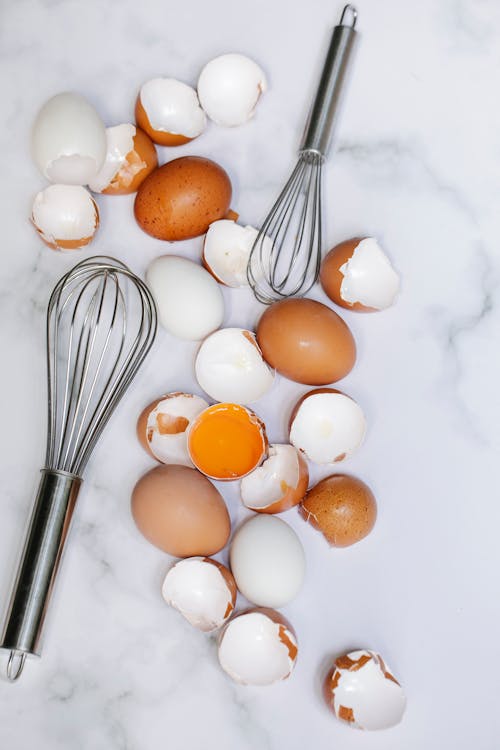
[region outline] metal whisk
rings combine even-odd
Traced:
[[[11,651],[7,667],[7,678],[13,682],[20,676],[27,655],[40,655],[41,632],[86,464],[110,416],[136,374],[152,345],[156,332],[157,318],[154,300],[144,283],[119,261],[106,257],[92,257],[80,263],[59,280],[50,298],[47,315],[48,428],[46,458],[12,595],[0,646]]]
[[[355,30],[357,11],[352,5],[346,5],[342,13],[339,24],[334,29],[320,80],[300,147],[298,161],[291,175],[262,225],[252,248],[247,269],[248,280],[257,299],[267,305],[282,298],[305,295],[318,278],[321,260],[322,242],[321,213],[321,188],[322,166],[329,148],[334,123],[351,54],[357,34]]]

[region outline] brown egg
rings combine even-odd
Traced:
[[[375,497],[367,485],[355,477],[339,474],[326,477],[309,490],[299,509],[302,517],[323,534],[331,546],[342,547],[349,546],[359,541],[368,535],[375,524],[377,509]]]
[[[141,185],[137,194],[134,207],[135,217],[140,227],[147,233],[159,239],[170,241],[189,239],[204,234],[212,222],[223,218],[227,215],[232,192],[231,183],[227,174],[217,163],[202,157],[188,156],[173,160],[152,172]]]
[[[157,153],[153,142],[143,130],[136,128],[136,133],[133,139],[133,148],[127,155],[124,163],[112,179],[107,187],[102,190],[102,194],[117,195],[122,195],[136,192],[146,177],[157,167],[158,163]]]
[[[161,465],[151,470],[140,479],[133,490],[131,505],[132,515],[141,533],[153,544],[169,554],[179,557],[204,556],[213,554],[221,550],[227,543],[230,532],[230,521],[227,509],[222,497],[210,481],[195,469],[177,465]]]
[[[256,332],[257,340],[266,361],[280,373],[291,380],[308,385],[324,385],[339,380],[349,373],[355,363],[356,349],[353,337],[346,323],[331,309],[319,302],[308,299],[300,298],[283,300],[270,305],[260,319]]]

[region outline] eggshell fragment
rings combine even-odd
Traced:
[[[198,94],[202,107],[211,119],[218,124],[231,127],[240,125],[246,122],[253,116],[255,108],[260,97],[267,87],[267,83],[264,72],[254,61],[244,55],[232,53],[219,56],[206,64],[201,73],[198,82]]]
[[[239,591],[252,603],[263,606],[281,607],[293,600],[302,586],[305,573],[305,557],[302,545],[296,533],[287,523],[273,515],[258,514],[241,525],[234,535],[230,550],[230,566]]]
[[[85,185],[95,178],[106,157],[106,134],[104,124],[91,104],[81,95],[70,92],[63,92],[48,100],[39,111],[34,124],[32,134],[32,151],[34,160],[44,177],[54,183],[74,185]]]
[[[145,474],[136,484],[132,494],[131,508],[133,517],[138,528],[148,541],[164,551],[177,557],[208,556],[220,551],[227,543],[230,532],[230,521],[228,511],[221,495],[209,480],[198,471],[184,466],[171,465],[165,466],[161,465],[154,468]]]
[[[310,391],[300,399],[293,410],[290,422],[290,442],[313,462],[323,464],[339,461],[352,454],[362,443],[366,430],[366,420],[360,407],[352,398],[334,389],[323,388]]]
[[[226,328],[215,332],[203,341],[197,355],[195,365],[196,377],[201,388],[215,400],[245,404],[255,401],[269,391],[274,381],[274,371],[265,363],[253,332],[238,328]]]
[[[224,629],[220,638],[218,654],[221,667],[233,680],[240,684],[261,686],[273,684],[289,677],[294,668],[298,652],[298,646],[295,633],[289,622],[276,611],[266,608],[256,608],[240,614],[231,619]]]
[[[142,86],[137,99],[135,112],[137,123],[149,136],[155,143],[165,146],[176,146],[184,144],[199,136],[204,130],[206,126],[206,116],[199,104],[197,93],[191,86],[172,78],[156,78],[148,81]]]
[[[185,156],[171,161],[153,171],[144,181],[138,191],[134,205],[135,218],[142,230],[158,239],[169,241],[185,240],[205,234],[212,222],[224,218],[228,214],[232,191],[230,179],[225,171],[216,163],[206,158],[195,156]]]
[[[309,474],[306,462],[294,447],[290,445],[273,444],[269,446],[268,457],[261,466],[241,480],[241,498],[246,507],[256,512],[273,514],[282,512],[300,503],[307,491]]]
[[[360,480],[354,477],[341,474],[337,474],[326,477],[309,490],[300,507],[300,512],[303,518],[321,532],[330,545],[337,547],[346,547],[359,541],[369,534],[375,523],[377,512],[376,500],[370,488]]]
[[[252,247],[258,235],[258,230],[250,226],[242,226],[229,219],[221,219],[211,224],[205,237],[203,251],[203,262],[205,266],[221,284],[231,287],[243,287],[248,286],[247,269]],[[263,253],[270,254],[272,246],[272,240],[266,236],[263,240]],[[261,264],[256,264],[255,277],[258,278],[257,266]]]
[[[319,302],[303,298],[284,299],[269,306],[260,319],[256,330],[257,339],[265,360],[280,373],[291,380],[310,385],[322,385],[337,381],[349,373],[355,362],[356,353],[355,342],[349,329],[343,320],[331,309]]]
[[[368,650],[357,650],[337,658],[324,683],[324,696],[327,704],[337,718],[347,723],[352,727],[367,730],[377,730],[384,729],[397,725],[402,719],[406,706],[406,698],[400,685],[379,654]]]
[[[322,263],[320,277],[321,284],[326,294],[338,305],[358,311],[369,312],[385,309],[393,304],[399,291],[399,277],[375,238],[357,238],[340,243],[327,254]]]
[[[94,192],[112,195],[121,195],[136,192],[139,186],[143,181],[158,165],[158,160],[156,150],[150,138],[140,129],[131,124],[123,124],[106,128],[107,149],[105,162],[94,179],[89,182],[89,188]]]
[[[67,250],[74,250],[88,245],[92,240],[99,225],[99,214],[97,205],[89,193],[84,187],[75,185],[51,185],[35,196],[32,210],[31,221],[42,240],[52,249]]]
[[[224,313],[224,303],[222,293],[218,284],[208,272],[198,264],[180,256],[168,255],[154,259],[146,271],[146,279],[155,300],[161,325],[178,338],[189,340],[200,340],[218,328],[222,324]]]
[[[187,446],[187,432],[192,422],[209,404],[203,399],[196,395],[177,392],[173,392],[155,400],[144,409],[139,418],[137,425],[137,433],[140,443],[152,457],[165,464],[174,464],[192,467],[192,462],[189,457]]]
[[[206,632],[212,631],[222,626],[233,612],[236,601],[237,591],[233,576],[225,566],[215,560],[205,557],[192,557],[178,562],[167,572],[162,588],[162,594],[167,604],[177,609],[190,624],[199,629]]]

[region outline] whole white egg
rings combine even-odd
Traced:
[[[230,549],[230,566],[239,591],[250,601],[260,606],[271,607],[280,607],[291,601],[299,591],[303,582],[305,571],[305,559],[303,547],[295,531],[286,523],[275,516],[263,515],[256,515],[242,525],[235,534]]]
[[[175,255],[167,255],[155,259],[147,269],[146,278],[156,303],[161,325],[178,338],[189,340],[200,340],[218,328],[222,324],[224,313],[224,306],[222,293],[216,281],[204,268],[190,260]]]

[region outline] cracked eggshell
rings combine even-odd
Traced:
[[[166,464],[175,464],[194,467],[187,450],[187,433],[192,422],[204,409],[208,408],[208,403],[202,398],[196,395],[179,392],[174,392],[165,395],[149,404],[142,412],[137,422],[137,435],[142,446],[155,459]]]
[[[88,191],[83,186],[61,184],[63,185],[51,185],[36,195],[34,200],[31,217],[31,221],[42,240],[52,249],[67,250],[74,250],[88,245],[92,240],[99,225],[99,213],[97,205]]]
[[[201,388],[214,400],[244,404],[254,402],[269,391],[274,381],[274,372],[264,360],[254,333],[245,329],[235,328],[226,328],[215,332],[205,339],[201,345],[195,361],[195,371],[197,380]]]
[[[327,254],[322,263],[320,275],[320,282],[325,292],[330,299],[342,307],[364,312],[372,312],[385,309],[393,305],[399,291],[400,282],[399,277],[375,238],[368,237],[348,240],[336,246]]]
[[[234,535],[230,549],[230,566],[239,591],[251,602],[259,606],[282,607],[296,597],[303,583],[305,572],[305,559],[304,550],[299,538],[295,532],[287,523],[273,515],[259,514],[252,517],[241,525]]]
[[[157,153],[153,143],[143,130],[131,124],[122,124],[106,129],[107,149],[105,161],[98,174],[89,183],[88,187],[94,192],[112,195],[121,195],[136,192],[142,182],[158,165]]]
[[[50,182],[73,185],[85,185],[94,179],[104,162],[106,155],[106,133],[104,124],[92,105],[81,95],[70,92],[63,92],[48,100],[39,111],[32,130],[32,152],[34,160],[41,172]]]
[[[230,571],[223,565],[215,560],[205,557],[192,557],[177,562],[167,573],[162,588],[162,595],[167,604],[178,610],[191,625],[205,632],[210,632],[222,626],[232,614],[236,603],[237,591],[234,579]]]
[[[177,146],[187,143],[200,135],[206,127],[206,115],[199,103],[197,94],[194,88],[182,82],[172,78],[156,78],[148,81],[141,87],[136,103],[135,115],[137,123],[155,143],[165,146]]]
[[[298,653],[298,645],[295,633],[291,625],[280,613],[268,608],[255,608],[239,614],[232,618],[222,631],[219,643],[218,656],[221,667],[235,682],[245,685],[263,686],[272,684],[288,678],[294,669]]]
[[[406,697],[400,685],[380,655],[370,650],[357,650],[337,658],[324,683],[324,697],[328,706],[337,718],[347,723],[352,727],[365,730],[375,730],[386,729],[396,725],[402,720],[406,706]]]
[[[310,391],[301,397],[294,408],[290,421],[290,442],[310,460],[319,464],[325,464],[337,462],[352,454],[362,443],[366,430],[366,421],[361,407],[350,397],[336,389],[323,388]]]
[[[269,445],[268,457],[261,466],[241,480],[241,497],[244,505],[255,512],[273,514],[282,512],[300,503],[307,491],[309,475],[306,462],[293,445],[283,444]]]
[[[216,329],[222,324],[224,313],[224,302],[220,287],[211,275],[202,267],[196,263],[180,256],[168,255],[154,259],[146,271],[146,279],[155,300],[161,325],[173,335],[181,339],[199,341]]]
[[[201,73],[198,82],[198,94],[201,105],[211,120],[220,125],[231,127],[241,125],[248,121],[254,114],[254,110],[261,95],[267,88],[267,83],[264,71],[251,59],[241,54],[231,53],[217,57],[206,64]]]
[[[331,546],[340,547],[350,546],[367,536],[373,528],[376,520],[377,506],[375,498],[369,487],[363,482],[355,477],[341,474],[336,474],[324,478],[309,490],[300,507],[300,515],[315,528],[320,531]]]
[[[230,219],[222,219],[211,224],[205,237],[202,257],[203,263],[209,272],[221,283],[229,287],[237,288],[248,286],[247,269],[252,247],[258,235],[258,230],[251,226],[243,226]],[[269,253],[273,242],[267,236],[263,241],[263,253]]]

